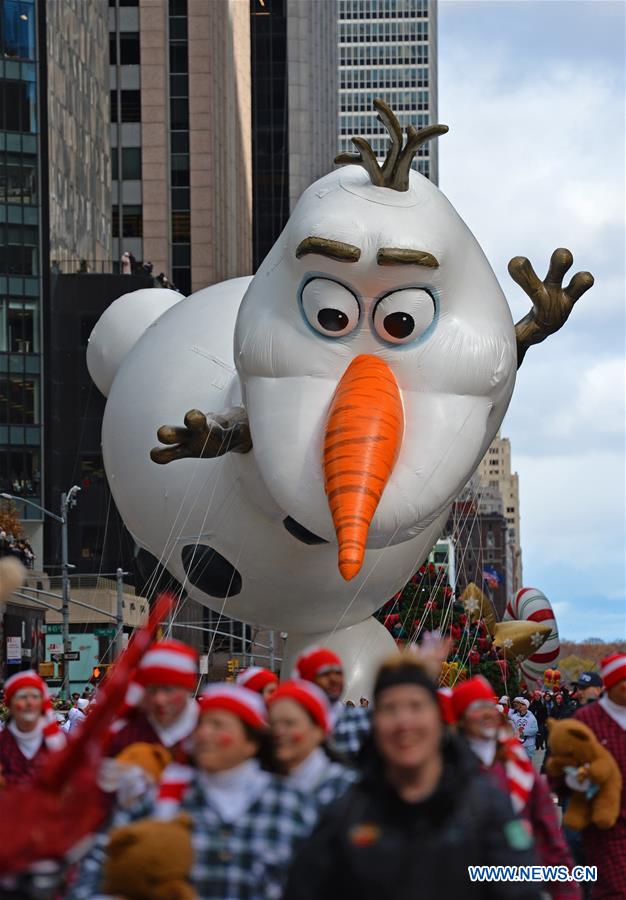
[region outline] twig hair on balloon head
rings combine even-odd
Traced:
[[[373,104],[378,113],[377,117],[387,130],[391,138],[391,144],[383,164],[379,166],[376,156],[369,142],[364,137],[353,137],[352,142],[357,148],[358,152],[345,152],[338,155],[333,162],[338,165],[354,164],[363,166],[367,172],[373,185],[387,188],[405,193],[409,188],[409,175],[411,164],[421,145],[430,140],[446,133],[450,129],[445,125],[432,125],[420,130],[411,125],[406,128],[407,141],[403,147],[402,128],[396,116],[388,104],[380,99],[374,99]]]

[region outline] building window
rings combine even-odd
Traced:
[[[176,98],[170,100],[170,126],[172,131],[188,131],[189,127],[189,108],[187,98]]]
[[[40,475],[39,462],[39,452],[31,449],[11,447],[0,452],[0,490],[20,496],[39,496]]]
[[[121,65],[140,65],[140,38],[138,32],[120,32],[120,61]]]
[[[39,308],[36,302],[25,302],[18,300],[9,300],[8,305],[2,305],[2,316],[0,322],[0,349],[13,353],[39,353]]]
[[[5,226],[0,228],[0,272],[7,274],[34,276],[38,275],[38,228],[28,226]]]
[[[32,425],[38,423],[39,393],[39,382],[32,378],[25,378],[21,376],[0,376],[0,424]]]
[[[118,95],[116,90],[110,90],[110,119],[111,123],[117,123],[118,119]]]
[[[141,98],[140,91],[136,90],[123,90],[120,92],[121,100],[121,120],[123,123],[132,122],[141,122]]]
[[[4,157],[0,156],[0,202],[22,204],[37,204],[37,162],[36,157],[25,154],[19,154],[7,153]]]
[[[117,41],[115,33],[110,33],[109,38],[109,65],[116,65],[117,61]]]
[[[10,59],[35,59],[35,10],[32,3],[21,0],[5,0],[0,6],[0,51],[3,58]]]
[[[143,232],[142,223],[142,207],[139,205],[126,205],[122,207],[122,237],[142,237]]]
[[[122,167],[121,176],[123,180],[140,180],[142,171],[141,148],[131,147],[124,147],[122,150]]]
[[[27,133],[37,133],[36,106],[36,84],[31,82],[5,80],[0,82],[0,130]]]
[[[175,244],[179,243],[186,244],[190,243],[190,211],[179,211],[172,213],[172,242]]]

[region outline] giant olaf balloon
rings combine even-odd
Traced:
[[[477,241],[439,189],[409,167],[420,143],[448,130],[443,126],[407,130],[406,146],[397,119],[381,100],[375,103],[392,143],[382,169],[364,139],[354,138],[358,153],[339,156],[342,167],[309,186],[256,275],[213,285],[183,299],[173,292],[149,290],[123,296],[106,311],[91,334],[87,361],[94,381],[108,398],[103,427],[104,462],[114,499],[135,542],[161,560],[195,599],[233,618],[289,633],[289,656],[310,643],[328,642],[343,654],[354,687],[364,684],[373,659],[395,646],[387,631],[370,616],[404,584],[440,535],[451,502],[472,474],[503,420],[524,351],[563,325],[575,301],[594,281],[588,273],[579,273],[565,290],[560,284],[572,261],[568,250],[555,250],[545,283],[540,281],[525,258],[511,260],[510,273],[533,299],[533,310],[515,327],[504,295]],[[160,423],[180,421],[187,410],[184,427],[161,426],[157,435],[166,448],[151,450]]]

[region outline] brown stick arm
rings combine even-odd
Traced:
[[[178,459],[191,458],[216,458],[229,452],[246,453],[252,449],[252,442],[247,414],[243,407],[236,407],[219,414],[205,414],[196,409],[191,410],[184,416],[184,427],[162,425],[157,432],[157,439],[167,447],[155,447],[149,453],[153,462],[163,465]]]
[[[549,270],[543,282],[537,276],[529,260],[525,257],[515,257],[509,262],[508,269],[511,276],[530,298],[533,304],[532,308],[515,326],[519,369],[529,347],[542,342],[545,338],[559,330],[566,322],[576,302],[594,283],[594,279],[590,272],[578,272],[571,279],[567,287],[563,288],[563,278],[573,263],[573,256],[567,248],[559,248],[552,254]]]

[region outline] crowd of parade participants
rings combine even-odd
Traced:
[[[546,747],[548,719],[572,718],[586,724],[615,759],[626,782],[626,654],[614,654],[602,661],[599,672],[583,673],[573,692],[541,692],[498,698],[480,675],[443,690],[436,685],[441,658],[433,642],[429,650],[401,652],[380,665],[370,697],[346,702],[341,659],[328,648],[313,647],[301,653],[288,680],[257,666],[243,671],[234,682],[211,683],[198,695],[198,659],[195,650],[175,640],[156,642],[141,660],[108,740],[107,757],[99,774],[105,824],[45,894],[33,875],[0,879],[0,897],[65,897],[75,900],[109,897],[232,900],[383,900],[387,898],[626,898],[626,795],[622,786],[620,815],[609,830],[587,825],[579,838],[561,828],[561,814],[572,796],[570,787],[541,773],[536,750]],[[41,763],[73,737],[99,697],[73,695],[70,710],[55,711],[45,683],[34,671],[15,674],[3,686],[8,718],[0,734],[1,785],[32,782]],[[471,882],[467,866],[573,866],[597,866],[597,881],[583,885],[572,880]]]

